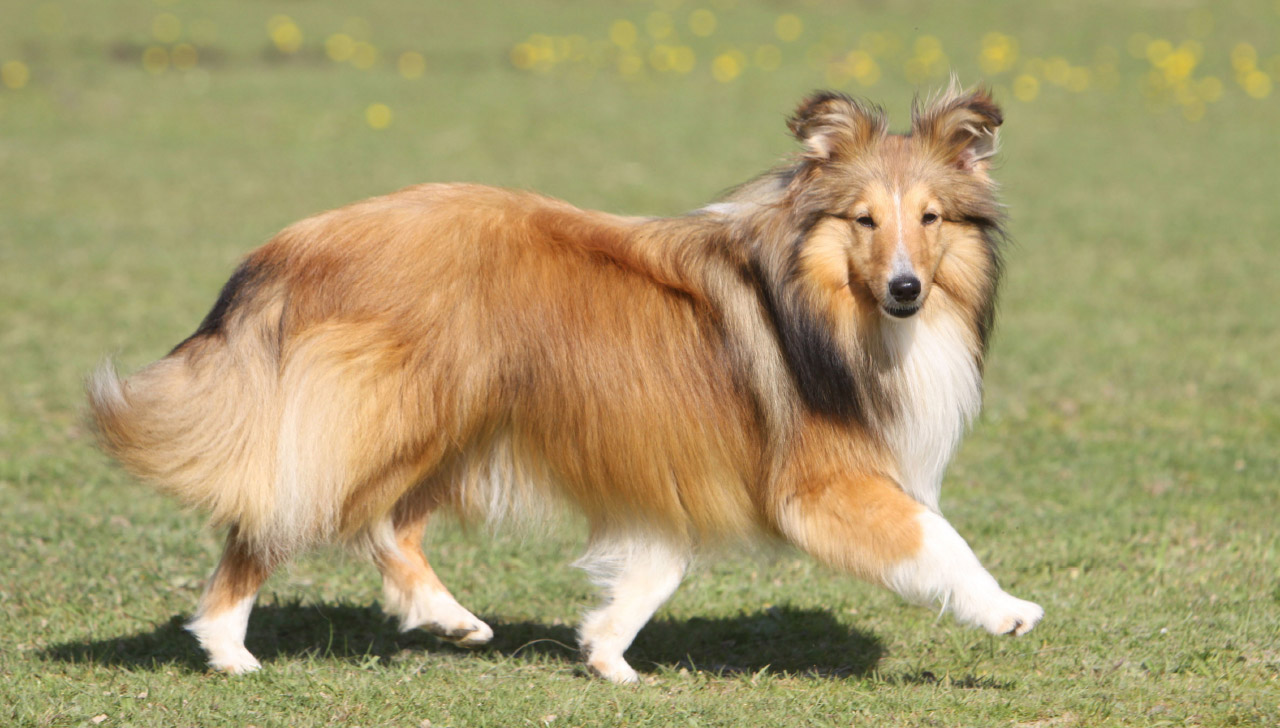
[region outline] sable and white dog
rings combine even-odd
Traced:
[[[101,445],[132,473],[211,513],[213,524],[229,528],[225,551],[190,625],[215,668],[236,674],[260,667],[242,642],[255,594],[272,569],[306,548],[336,540],[368,553],[384,575],[386,608],[403,622],[468,646],[485,643],[493,631],[452,597],[420,550],[426,521],[439,508],[491,521],[542,513],[548,505],[569,504],[586,517],[591,533],[584,566],[604,588],[604,603],[581,624],[581,645],[591,670],[618,683],[637,679],[622,655],[638,631],[678,586],[693,551],[708,544],[757,537],[781,540],[917,603],[939,602],[961,621],[997,633],[1025,634],[1042,618],[1042,608],[1005,593],[937,508],[941,478],[961,435],[980,407],[983,362],[999,275],[999,211],[988,169],[1002,115],[986,92],[953,87],[914,110],[909,135],[889,134],[882,112],[837,93],[819,93],[803,101],[788,124],[804,149],[792,162],[742,186],[720,201],[678,218],[631,218],[580,209],[536,194],[469,185],[422,185],[321,214],[290,226],[243,261],[196,332],[165,357],[122,382],[108,363],[93,374],[87,390]]]

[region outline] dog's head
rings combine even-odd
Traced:
[[[803,101],[788,124],[805,151],[788,191],[792,208],[809,231],[800,250],[802,270],[837,287],[846,286],[856,300],[890,318],[908,318],[919,312],[932,292],[939,267],[955,246],[993,227],[1001,216],[988,170],[996,145],[1002,114],[984,89],[963,92],[954,82],[949,90],[913,108],[911,132],[903,135],[889,134],[883,112],[838,93],[820,92]]]

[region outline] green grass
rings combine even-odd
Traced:
[[[532,72],[512,68],[510,51],[536,34],[607,41],[611,22],[632,20],[643,38],[652,3],[589,6],[534,0],[495,12],[462,4],[383,0],[361,11],[382,58],[367,72],[324,58],[324,38],[351,26],[335,3],[0,3],[0,65],[19,60],[30,73],[22,89],[0,87],[0,724],[111,725],[697,725],[1273,725],[1280,721],[1280,538],[1275,516],[1280,468],[1280,269],[1276,254],[1280,92],[1255,100],[1236,83],[1231,50],[1244,41],[1256,48],[1258,68],[1278,77],[1275,3],[1214,3],[1209,29],[1196,8],[1105,4],[881,4],[716,2],[716,33],[694,39],[684,21],[696,5],[663,2],[699,61],[693,72],[628,78],[583,60]],[[445,522],[430,535],[429,551],[447,584],[498,632],[491,648],[463,653],[422,634],[401,635],[380,615],[375,570],[334,552],[309,556],[271,579],[250,624],[248,646],[264,660],[263,672],[234,680],[206,673],[194,642],[180,629],[218,552],[219,537],[171,502],[130,480],[95,451],[81,421],[81,377],[107,352],[132,369],[162,355],[197,324],[239,256],[297,217],[421,180],[467,180],[538,189],[583,205],[631,213],[676,214],[765,168],[792,147],[781,122],[803,92],[832,83],[824,59],[856,46],[865,31],[893,31],[908,50],[878,59],[884,73],[874,87],[842,86],[886,104],[900,129],[913,88],[902,68],[917,35],[935,35],[966,82],[977,79],[982,35],[997,30],[1020,41],[1018,65],[990,76],[1007,110],[1001,170],[1013,244],[982,418],[952,466],[942,498],[947,514],[1009,591],[1044,604],[1048,617],[1025,639],[991,639],[786,551],[706,560],[628,653],[649,684],[622,688],[582,677],[571,626],[592,595],[582,575],[566,567],[583,544],[577,529],[523,539],[464,532]],[[1151,39],[1199,39],[1203,52],[1193,76],[1221,78],[1224,92],[1193,123],[1169,91],[1143,85],[1152,61],[1127,53],[1137,32]],[[188,32],[211,25],[196,71],[143,71],[154,15],[172,12]],[[1095,70],[1100,47],[1118,50],[1115,84],[1067,92],[1025,62],[1057,56]],[[782,48],[782,67],[768,73],[750,65],[728,84],[710,76],[714,56],[767,43]],[[301,51],[285,56],[271,46],[266,20],[288,13],[304,33]],[[773,39],[773,20],[784,11],[803,18],[805,34],[791,45]],[[402,50],[422,52],[428,67],[421,79],[400,78],[393,62]],[[370,129],[364,110],[376,102],[393,109],[390,127]],[[1013,91],[1023,72],[1039,80],[1036,98],[1020,102]]]

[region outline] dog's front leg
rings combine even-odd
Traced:
[[[979,626],[995,634],[1025,634],[1044,616],[1042,607],[1005,593],[954,528],[940,515],[919,504],[889,479],[879,475],[841,475],[800,482],[779,506],[778,527],[795,544],[824,561],[893,590],[914,604],[938,603],[963,623]]]

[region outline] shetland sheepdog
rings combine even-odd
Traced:
[[[946,465],[980,405],[982,372],[1000,271],[1001,209],[988,171],[1003,117],[987,91],[955,86],[913,106],[910,132],[890,134],[883,111],[838,93],[819,92],[803,101],[788,122],[801,148],[792,160],[706,206],[676,218],[624,217],[581,209],[537,194],[465,184],[421,184],[292,224],[242,261],[195,332],[163,358],[122,381],[108,361],[89,378],[88,397],[101,446],[131,473],[210,513],[213,525],[228,529],[224,551],[189,625],[215,669],[238,674],[260,667],[242,641],[256,592],[273,569],[308,547],[337,541],[368,555],[383,575],[386,608],[406,630],[419,627],[465,647],[485,644],[493,633],[438,580],[421,548],[427,520],[439,509],[490,522],[534,517],[561,503],[579,511],[590,527],[583,567],[602,588],[603,602],[579,627],[582,652],[591,672],[620,683],[638,679],[623,656],[638,631],[679,585],[692,554],[710,545],[760,537],[789,543],[833,566],[997,634],[1024,634],[1042,618],[1042,607],[1005,593],[938,509],[939,488]]]

